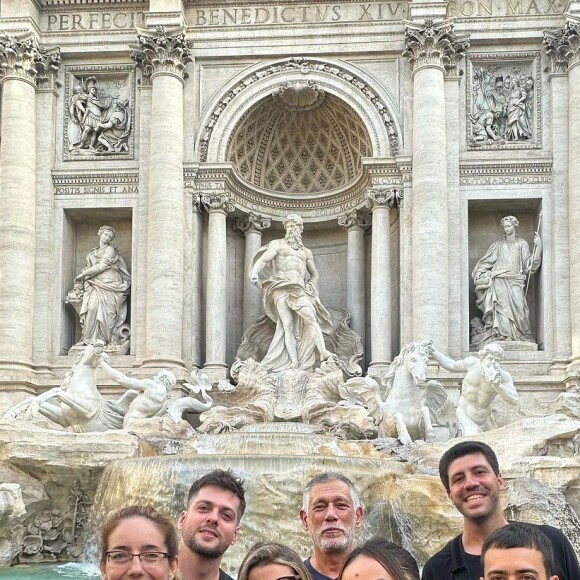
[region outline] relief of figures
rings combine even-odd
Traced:
[[[112,226],[103,226],[98,230],[99,246],[89,251],[86,260],[86,266],[75,279],[74,287],[67,295],[65,301],[73,306],[79,315],[82,329],[82,337],[76,346],[84,346],[101,341],[108,351],[115,350],[125,353],[128,349],[129,327],[126,323],[127,313],[127,303],[131,282],[131,276],[123,259],[111,243],[117,234]]]
[[[68,99],[67,114],[68,119],[66,132],[67,142],[67,152],[69,156],[105,155],[126,154],[130,151],[130,139],[132,128],[132,119],[130,102],[127,96],[129,90],[124,81],[120,81],[104,83],[92,75],[86,78],[72,77],[72,94]]]
[[[516,145],[525,146],[535,146],[538,132],[536,128],[537,89],[531,62],[507,65],[498,63],[481,65],[473,61],[470,87],[468,87],[468,140],[471,147]]]
[[[482,313],[482,317],[472,320],[471,348],[480,348],[485,344],[496,341],[534,341],[530,328],[527,299],[530,277],[540,268],[542,253],[542,245],[539,233],[535,232],[533,248],[531,252],[527,241],[517,236],[515,232],[520,223],[515,216],[505,216],[500,222],[505,232],[504,237],[493,243],[477,263],[472,273],[475,288],[476,304]]]

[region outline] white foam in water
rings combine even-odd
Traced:
[[[97,566],[88,564],[71,563],[56,565],[22,565],[10,568],[0,569],[0,579],[5,580],[63,580],[67,579],[86,580],[96,580],[101,578],[99,570]]]

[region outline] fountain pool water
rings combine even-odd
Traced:
[[[96,567],[72,563],[67,564],[49,565],[42,564],[40,565],[22,565],[11,568],[0,569],[0,579],[5,580],[65,580],[69,579],[82,580],[96,580],[101,578],[99,571]]]

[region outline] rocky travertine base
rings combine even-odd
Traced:
[[[372,441],[342,441],[298,423],[278,423],[244,427],[244,431],[210,436],[194,432],[189,424],[160,418],[135,424],[130,432],[122,430],[96,434],[79,434],[0,422],[0,480],[13,485],[0,496],[0,563],[75,559],[84,544],[93,544],[94,539],[81,540],[83,532],[94,534],[102,517],[122,505],[137,502],[150,502],[176,517],[184,504],[184,498],[193,479],[213,467],[231,468],[245,478],[248,488],[248,506],[238,544],[227,552],[225,567],[234,572],[246,551],[254,542],[265,537],[289,543],[306,557],[310,543],[301,528],[298,516],[304,482],[323,470],[341,471],[353,480],[359,490],[367,511],[360,539],[379,533],[409,548],[422,563],[461,529],[461,518],[447,498],[437,475],[438,458],[454,441],[427,444],[420,441],[403,447],[395,440],[382,440],[377,447]],[[496,449],[508,486],[503,498],[509,518],[550,523],[562,527],[580,553],[580,527],[576,513],[580,488],[579,419],[560,414],[523,420],[476,437]],[[20,495],[26,512],[18,508]]]

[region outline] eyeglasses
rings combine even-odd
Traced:
[[[112,564],[122,566],[131,564],[134,557],[138,557],[142,564],[146,566],[150,566],[159,564],[169,556],[169,554],[164,552],[150,551],[135,554],[123,551],[110,551],[105,553],[107,560]]]

